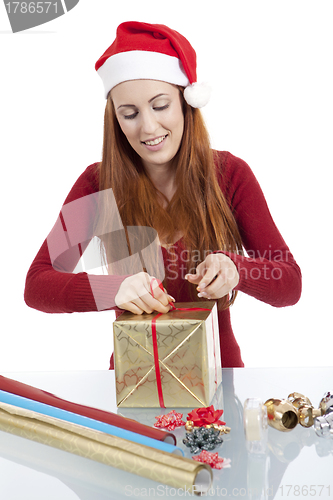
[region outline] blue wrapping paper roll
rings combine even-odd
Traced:
[[[177,446],[153,439],[143,435],[139,434],[86,417],[42,403],[0,390],[0,401],[9,404],[45,415],[90,428],[140,444],[166,452],[184,456],[183,450]]]

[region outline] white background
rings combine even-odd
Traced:
[[[199,80],[208,81],[214,89],[212,97],[204,112],[214,148],[230,151],[249,163],[263,189],[274,219],[302,270],[303,278],[303,296],[295,307],[276,309],[240,293],[232,310],[233,326],[246,366],[323,366],[332,364],[332,267],[330,261],[332,238],[332,118],[333,110],[332,93],[333,5],[331,1],[266,0],[185,2],[173,0],[166,2],[127,0],[120,3],[108,0],[80,0],[79,4],[67,14],[49,23],[21,33],[12,34],[4,5],[0,3],[0,46],[1,68],[0,91],[1,183],[1,304],[0,371],[36,370],[107,369],[112,345],[112,312],[62,314],[47,314],[28,308],[22,300],[26,273],[40,246],[55,222],[64,199],[76,179],[88,165],[101,159],[104,100],[101,82],[94,69],[95,62],[114,39],[117,25],[123,21],[136,20],[169,25],[187,37],[197,51]]]

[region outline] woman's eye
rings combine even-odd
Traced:
[[[138,113],[136,112],[130,115],[124,115],[124,118],[127,119],[134,119],[137,115]]]
[[[167,104],[163,106],[156,106],[155,105],[154,110],[161,111],[167,109],[169,106],[169,104]]]

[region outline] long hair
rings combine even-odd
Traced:
[[[171,201],[164,206],[158,201],[163,195],[158,192],[144,169],[141,159],[129,144],[118,123],[112,100],[109,93],[105,110],[103,150],[102,160],[99,166],[99,191],[112,188],[124,227],[129,226],[146,226],[154,228],[163,242],[173,243],[176,234],[182,234],[182,242],[188,254],[188,271],[194,272],[195,267],[211,252],[219,250],[226,250],[242,254],[242,242],[234,216],[218,184],[216,160],[210,146],[208,134],[200,111],[188,105],[183,97],[184,129],[181,144],[172,164],[175,174],[176,191]],[[230,298],[227,296],[219,300],[219,308],[225,308],[234,302],[237,292],[233,291]],[[102,226],[107,224],[107,208],[101,216]],[[106,235],[102,240],[107,253],[108,239]],[[193,293],[196,289],[192,284]],[[182,96],[183,89],[179,88]]]

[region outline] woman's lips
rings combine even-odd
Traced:
[[[145,147],[151,151],[157,151],[163,147],[166,137],[167,139],[167,134],[163,136],[162,136],[146,141],[142,141],[142,143]]]

